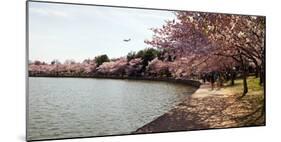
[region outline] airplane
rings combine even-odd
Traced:
[[[129,38],[130,39],[125,39],[122,41],[127,42],[131,41],[131,39]]]

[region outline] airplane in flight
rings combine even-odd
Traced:
[[[131,41],[131,39],[129,38],[130,39],[125,39],[122,41],[127,42]]]

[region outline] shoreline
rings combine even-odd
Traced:
[[[111,76],[27,76],[29,77],[33,77],[35,78],[40,77],[57,78],[88,78],[105,79],[113,79],[130,80],[139,80],[156,81],[161,81],[173,83],[179,83],[184,84],[195,87],[199,88],[201,84],[199,81],[188,79],[181,79],[167,78],[163,78],[147,77],[127,77]]]
[[[223,89],[217,90],[210,90],[210,84],[203,84],[191,95],[186,97],[183,101],[167,112],[148,123],[131,133],[134,134],[141,134],[152,133],[171,132],[184,131],[199,130],[219,128],[231,128],[251,126],[265,126],[264,106],[260,106],[259,102],[254,103],[249,100],[244,99],[240,100],[238,99],[240,96],[236,94],[230,94],[227,90]],[[251,103],[251,106],[256,106],[250,109],[243,107],[243,105]]]

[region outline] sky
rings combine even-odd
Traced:
[[[144,39],[151,39],[153,34],[150,28],[162,27],[166,20],[171,20],[175,18],[175,15],[170,11],[149,10],[122,8],[118,8],[95,6],[60,4],[49,3],[29,2],[29,60],[33,61],[36,60],[50,62],[55,59],[57,59],[63,63],[66,59],[70,59],[81,62],[85,59],[93,59],[96,55],[107,54],[111,58],[116,58],[127,55],[131,51],[138,51],[150,46],[144,43]],[[125,42],[122,40],[131,38],[131,42]]]

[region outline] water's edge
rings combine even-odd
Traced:
[[[70,76],[28,76],[37,78],[35,77],[58,78],[85,78],[102,79],[110,79],[127,80],[139,80],[156,81],[160,81],[172,83],[176,83],[183,84],[194,87],[196,88],[192,94],[191,95],[195,93],[199,88],[201,84],[199,81],[184,79],[165,78],[160,78],[136,77],[123,77],[105,76]],[[183,101],[181,101],[169,110],[161,115],[161,116],[155,118],[155,119],[141,127],[136,130],[130,132],[127,134],[136,134],[136,131],[141,128],[147,125],[148,125],[155,120],[163,116],[167,113],[168,113],[177,106],[181,103],[186,99],[186,97],[181,100]]]
[[[187,99],[188,99],[189,96],[185,96],[187,97],[183,98],[181,102],[180,102],[168,111],[163,114],[160,116],[149,122],[141,127],[140,127],[136,130],[131,132],[131,134],[146,134],[146,132],[139,132],[139,130],[140,130],[151,125],[155,125],[153,123],[159,119],[164,118],[167,114],[171,112],[179,106]],[[194,95],[200,88],[201,84],[199,81],[189,80],[178,80],[174,79],[176,80],[163,80],[166,81],[170,81],[175,82],[180,81],[180,83],[184,83],[188,85],[196,87],[196,90],[190,95]],[[158,133],[156,132],[148,132],[151,133]]]
[[[140,80],[157,81],[162,81],[175,83],[179,83],[188,85],[199,88],[201,84],[199,81],[188,79],[182,79],[166,78],[161,78],[145,77],[127,77],[111,76],[28,76],[31,77],[41,77],[58,78],[90,78],[107,79],[111,79],[132,80]]]
[[[166,119],[164,118],[171,117],[177,117],[174,115],[169,115],[171,114],[181,106],[187,105],[185,103],[185,102],[187,99],[191,99],[190,96],[186,96],[186,97],[182,99],[182,101],[177,104],[172,108],[171,109],[160,116],[156,118],[148,123],[140,127],[136,130],[131,132],[131,134],[144,134],[155,133],[168,132],[185,131],[191,131],[188,129],[171,130],[155,131],[147,130],[147,128],[152,127],[158,127],[164,123],[168,123],[162,120]],[[200,90],[200,85],[191,95],[191,96],[195,94],[196,94],[197,91]],[[195,129],[190,129],[193,130],[197,130]],[[158,123],[161,122],[160,124]]]

